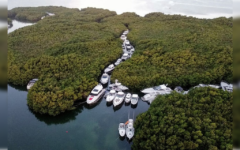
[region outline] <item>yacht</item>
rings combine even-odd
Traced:
[[[123,59],[119,59],[115,62],[114,66],[115,64],[116,66],[120,64],[122,60]]]
[[[129,58],[129,54],[128,53],[124,53],[122,56],[122,58],[121,58],[123,61],[128,59]]]
[[[119,126],[118,131],[119,129],[119,134],[122,138],[123,137],[125,136],[126,128],[126,127],[124,123],[120,123]]]
[[[131,100],[131,104],[134,105],[135,105],[139,102],[138,101],[139,98],[137,94],[132,94]]]
[[[123,102],[125,95],[123,92],[118,92],[116,95],[116,96],[113,101],[114,108],[115,107],[119,105]]]
[[[109,75],[107,73],[103,73],[103,75],[101,77],[100,81],[103,85],[104,84],[108,83],[109,79]]]
[[[125,102],[128,103],[131,101],[131,94],[129,92],[127,95],[126,93]]]
[[[32,81],[31,79],[27,85],[27,90],[30,90],[31,88],[35,83],[36,81],[37,83],[38,79],[32,79]]]
[[[111,90],[107,96],[106,97],[106,101],[108,102],[112,102],[116,95],[116,91],[115,90]]]
[[[120,83],[119,83],[117,79],[116,79],[114,84],[110,84],[109,87],[109,88],[113,89],[117,91],[121,91],[128,90],[128,87],[124,86]]]
[[[104,94],[106,90],[105,90],[101,84],[98,84],[98,85],[94,87],[94,88],[91,92],[87,98],[87,104],[92,104],[97,102]]]
[[[167,87],[167,83],[166,85],[164,84],[150,88],[143,89],[141,92],[146,94],[156,92],[156,93],[161,95],[165,94],[169,94],[173,91],[172,90],[171,88]]]
[[[106,73],[110,72],[115,68],[113,64],[111,64],[106,68],[105,68],[104,72]]]
[[[134,119],[129,119],[126,127],[126,135],[129,140],[131,140],[133,138],[134,134],[133,120]]]
[[[156,92],[152,92],[154,93],[150,93],[145,95],[141,98],[143,101],[146,101],[150,103],[151,104],[153,100],[157,97],[158,94]]]
[[[221,82],[220,84],[221,86],[224,91],[233,92],[233,85],[231,84],[229,84],[225,82]]]
[[[126,40],[128,38],[124,35],[120,35],[122,36],[120,37],[122,40]]]

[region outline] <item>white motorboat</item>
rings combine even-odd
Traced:
[[[189,91],[184,91],[182,87],[181,86],[177,86],[174,90],[179,93],[183,94],[187,94],[188,92]]]
[[[132,94],[131,100],[131,104],[134,105],[135,105],[139,102],[138,101],[139,98],[137,94]]]
[[[120,37],[122,40],[126,40],[128,38],[124,35],[120,35],[122,36]]]
[[[113,101],[113,99],[114,99],[116,95],[116,91],[115,90],[111,90],[107,96],[106,97],[106,101],[109,102]]]
[[[94,88],[91,92],[87,98],[87,104],[92,104],[97,102],[104,94],[106,90],[105,90],[101,84],[98,84],[98,85],[94,87]]]
[[[146,101],[150,103],[151,104],[153,100],[157,97],[158,94],[156,92],[152,92],[154,93],[150,93],[145,95],[141,98],[143,101]]]
[[[114,66],[115,64],[116,66],[120,64],[122,60],[123,59],[119,59],[115,62]]]
[[[122,56],[122,58],[121,58],[123,61],[128,59],[129,57],[128,53],[124,53]]]
[[[30,90],[33,85],[39,80],[37,79],[32,79],[32,81],[31,79],[27,85],[27,90]]]
[[[131,101],[131,94],[129,92],[127,95],[126,93],[125,102],[128,103]]]
[[[162,95],[166,94],[170,94],[172,91],[172,89],[168,87],[166,86],[168,85],[163,84],[161,85],[150,88],[143,89],[141,92],[143,93],[147,93],[145,94],[156,92],[158,94]]]
[[[106,73],[110,72],[115,68],[113,64],[111,64],[106,68],[105,68],[104,72]]]
[[[221,86],[224,91],[233,92],[233,85],[231,84],[229,84],[225,82],[221,82],[220,84]]]
[[[132,54],[135,50],[135,48],[133,46],[130,50],[131,53],[132,51]]]
[[[126,45],[126,48],[128,51],[132,49],[132,46],[130,45]]]
[[[110,76],[106,73],[102,73],[104,74],[102,75],[100,81],[103,85],[104,84],[108,83],[109,77]]]
[[[221,87],[217,85],[205,84],[200,84],[192,88],[203,87],[210,87],[219,89]]]
[[[124,123],[120,123],[119,126],[118,131],[119,129],[119,135],[122,137],[124,137],[126,132],[126,127]]]
[[[123,102],[125,95],[123,92],[118,92],[116,95],[116,96],[113,101],[114,108],[115,107],[119,105]]]
[[[109,87],[109,88],[113,89],[117,91],[121,91],[128,90],[128,87],[124,86],[120,83],[119,83],[117,79],[116,79],[114,84],[110,84]]]
[[[125,40],[124,42],[125,46],[128,45],[130,45],[130,41],[129,40]]]
[[[123,35],[127,35],[129,33],[127,29],[126,31],[123,32]]]
[[[134,119],[129,119],[127,123],[126,130],[126,135],[129,140],[131,140],[133,138],[134,134],[133,120]]]

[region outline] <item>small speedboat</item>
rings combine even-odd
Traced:
[[[225,82],[221,82],[220,84],[222,88],[222,90],[230,92],[233,92],[233,85],[231,84],[229,84]]]
[[[137,94],[132,94],[131,100],[131,104],[134,105],[135,105],[139,102],[138,101],[139,98]]]
[[[116,96],[113,101],[114,108],[115,107],[119,105],[123,102],[125,95],[123,92],[118,92],[116,95]]]
[[[130,41],[129,40],[125,40],[124,42],[125,46],[130,45]]]
[[[109,77],[110,76],[106,73],[102,73],[104,74],[102,75],[100,81],[103,85],[104,84],[108,83]]]
[[[134,134],[133,120],[134,119],[129,119],[126,127],[126,135],[129,140],[131,140],[133,138]]]
[[[173,90],[168,87],[165,87],[168,85],[163,84],[161,85],[150,88],[143,89],[141,92],[146,94],[151,93],[157,92],[155,93],[162,95],[166,94],[170,94],[172,91]]]
[[[97,102],[104,94],[106,90],[105,90],[101,84],[98,84],[98,85],[94,87],[94,88],[91,92],[87,98],[87,104],[92,104]]]
[[[121,58],[123,61],[128,59],[129,58],[129,54],[128,53],[124,53],[122,56],[122,58]]]
[[[119,129],[119,135],[122,137],[124,137],[126,132],[126,127],[124,123],[120,123],[119,126],[118,131]]]
[[[122,40],[126,40],[128,38],[124,35],[120,35],[122,36],[120,37]]]
[[[119,59],[115,62],[114,66],[115,64],[116,66],[120,64],[122,60],[123,59]]]
[[[126,93],[125,102],[128,103],[131,101],[131,94],[129,92],[127,95]]]
[[[104,72],[106,73],[110,72],[115,68],[113,64],[111,64],[106,68],[105,68]]]
[[[106,97],[106,101],[109,102],[113,101],[113,99],[114,99],[116,95],[116,91],[115,90],[111,90],[107,96]]]
[[[128,51],[132,49],[132,46],[130,45],[126,45],[126,48]]]
[[[35,83],[36,81],[37,83],[38,79],[32,79],[32,81],[31,79],[27,85],[27,90],[30,90],[31,88]]]

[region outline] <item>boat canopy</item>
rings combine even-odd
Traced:
[[[111,94],[115,94],[116,93],[115,90],[111,90],[110,92]]]

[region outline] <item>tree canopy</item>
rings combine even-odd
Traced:
[[[190,90],[189,94],[183,95],[176,92],[172,94],[164,96],[158,96],[152,103],[148,111],[138,115],[134,124],[135,130],[135,134],[132,146],[133,150],[163,150],[167,149],[176,150],[194,149],[199,150],[232,150],[232,138],[233,116],[233,94],[222,90],[208,87],[209,88],[197,88]]]

